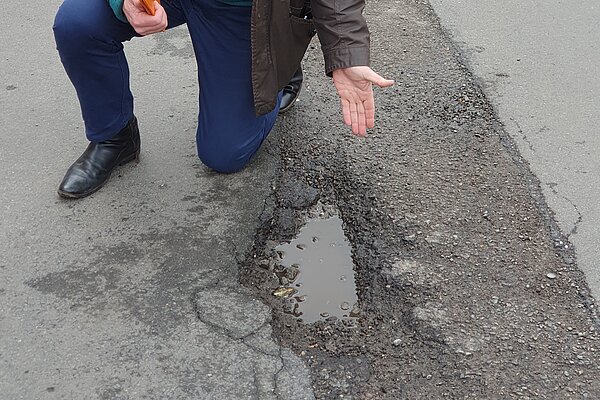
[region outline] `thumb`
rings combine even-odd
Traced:
[[[394,80],[389,80],[384,78],[370,69],[369,73],[366,74],[365,78],[373,84],[379,87],[389,87],[393,85],[394,84]]]

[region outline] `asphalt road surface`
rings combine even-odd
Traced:
[[[5,6],[1,16],[4,40],[0,43],[2,91],[0,168],[2,172],[1,190],[0,247],[0,398],[7,399],[235,399],[266,398],[312,399],[308,371],[289,350],[282,349],[271,339],[270,309],[253,298],[238,284],[238,261],[252,241],[265,198],[271,193],[278,157],[269,144],[248,169],[237,175],[219,176],[201,165],[194,152],[197,103],[195,60],[185,27],[167,33],[133,41],[127,45],[142,139],[141,164],[124,166],[100,192],[83,201],[64,201],[57,198],[56,188],[67,168],[87,146],[75,94],[60,64],[51,29],[54,13],[61,1],[55,0],[41,6],[33,1]]]
[[[306,84],[296,108],[282,119],[254,162],[241,173],[222,177],[201,166],[195,155],[196,86],[195,61],[185,28],[127,43],[142,139],[142,163],[121,168],[101,191],[82,201],[58,200],[55,190],[65,170],[86,146],[75,94],[60,65],[52,39],[51,24],[58,0],[45,5],[8,3],[0,15],[4,41],[0,42],[0,124],[2,144],[0,153],[0,397],[8,399],[423,399],[600,398],[600,324],[584,276],[573,261],[573,251],[554,244],[566,238],[555,227],[539,185],[489,102],[427,3],[415,0],[381,0],[369,3],[367,14],[373,36],[374,68],[397,82],[395,88],[377,91],[378,125],[365,140],[352,137],[342,125],[336,97],[324,71],[316,40],[305,58]],[[356,321],[327,320],[304,325],[285,312],[286,302],[272,294],[282,283],[274,273],[279,244],[294,237],[318,204],[339,215],[351,244],[359,302]]]
[[[585,273],[594,297],[600,298],[600,179],[600,137],[597,132],[600,121],[600,25],[600,4],[592,0],[569,2],[558,0],[545,1],[431,0],[432,4],[441,21],[459,44],[475,74],[482,80],[486,93],[496,108],[505,128],[515,140],[522,155],[529,161],[532,170],[541,181],[544,194],[561,228],[575,247],[578,265]]]

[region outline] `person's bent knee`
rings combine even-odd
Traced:
[[[239,153],[238,154],[232,153],[226,154],[217,151],[213,152],[198,148],[198,156],[204,165],[217,172],[227,174],[238,172],[244,168],[248,163],[250,157],[244,157],[244,155]]]
[[[55,17],[53,29],[58,51],[66,51],[70,49],[79,47],[83,48],[93,40],[94,33],[97,32],[100,21],[96,20],[97,16],[92,14],[85,13],[85,7],[79,6],[80,1],[66,0],[59,8]]]

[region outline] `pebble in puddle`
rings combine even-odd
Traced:
[[[329,313],[327,312],[323,312],[319,315],[321,315],[321,317],[325,318],[329,317]]]
[[[350,308],[350,304],[347,302],[343,302],[340,307],[343,310],[349,310]]]
[[[296,293],[296,290],[292,288],[288,287],[281,287],[276,289],[273,293],[274,296],[283,298],[288,297]]]

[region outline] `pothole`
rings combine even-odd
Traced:
[[[357,317],[357,298],[353,261],[351,255],[351,246],[342,229],[342,221],[338,215],[321,211],[309,219],[296,237],[289,243],[282,243],[275,248],[279,258],[275,271],[280,280],[281,286],[272,293],[276,296],[285,298],[285,312],[293,315],[305,323],[311,323],[321,320],[350,319]]]

